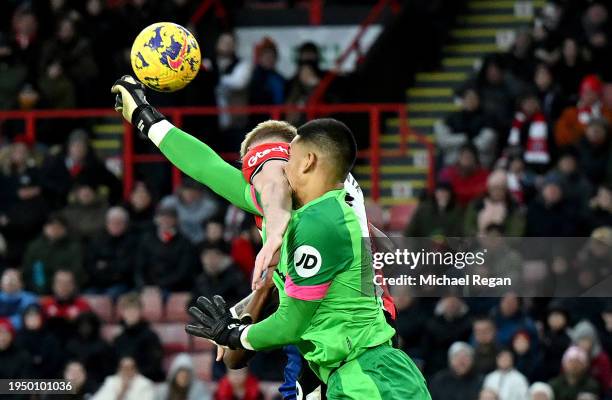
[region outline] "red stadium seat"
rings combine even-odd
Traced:
[[[160,290],[156,287],[147,287],[142,291],[141,296],[141,300],[143,307],[143,315],[145,319],[153,323],[162,321],[163,307],[162,300]]]
[[[175,293],[171,294],[166,304],[165,311],[165,316],[164,320],[168,322],[186,322],[190,319],[188,314],[186,310],[190,300],[191,300],[191,294],[187,292],[180,293]]]
[[[188,334],[185,332],[183,323],[157,323],[152,325],[152,329],[157,333],[163,346],[165,352],[168,354],[187,351],[189,344]]]
[[[91,308],[93,312],[97,314],[103,322],[108,322],[106,323],[114,322],[114,315],[113,304],[112,300],[109,296],[101,295],[85,295],[83,296]]]
[[[197,353],[191,353],[192,360],[194,365],[195,371],[197,377],[203,380],[210,381],[212,378],[212,364],[214,360],[214,354],[211,352],[199,352]]]
[[[400,232],[404,230],[407,225],[410,221],[416,209],[417,205],[415,204],[404,204],[402,205],[397,205],[393,206],[390,210],[389,222],[387,228],[388,231],[395,232]]]
[[[104,340],[110,343],[120,334],[122,329],[121,325],[117,324],[104,324],[101,329],[101,335]]]

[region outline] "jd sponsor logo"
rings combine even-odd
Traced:
[[[304,278],[312,277],[320,270],[322,262],[321,256],[318,250],[312,246],[302,245],[295,250],[294,257],[294,266],[298,275]]]

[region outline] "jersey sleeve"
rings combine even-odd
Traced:
[[[257,215],[261,214],[254,202],[250,185],[244,179],[240,171],[225,161],[213,150],[203,142],[168,123],[168,129],[158,146],[163,154],[178,168],[186,174],[209,188],[236,206],[246,211]]]
[[[289,157],[289,143],[276,142],[274,143],[266,143],[255,147],[249,150],[243,158],[242,172],[245,179],[248,183],[252,184],[252,180],[265,164],[267,162],[271,160],[277,160],[288,161]]]
[[[285,294],[292,298],[309,301],[320,300],[324,298],[334,277],[348,267],[353,257],[353,251],[348,231],[345,226],[342,214],[333,216],[325,213],[307,211],[301,215],[300,221],[291,232],[287,244],[287,275],[285,283]]]

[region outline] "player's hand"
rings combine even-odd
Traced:
[[[195,319],[195,323],[186,325],[185,329],[188,334],[210,340],[218,346],[227,347],[231,349],[243,349],[240,339],[241,332],[247,325],[242,324],[240,320],[232,317],[223,298],[217,295],[213,297],[213,302],[203,296],[198,297],[196,305],[189,308],[188,313]]]
[[[116,81],[112,87],[111,92],[116,94],[115,103],[115,110],[121,113],[124,118],[138,129],[142,133],[146,135],[151,125],[166,118],[149,104],[146,99],[144,86],[129,75],[125,75]]]
[[[265,286],[266,283],[270,281],[273,272],[278,261],[278,253],[282,245],[283,237],[272,237],[266,238],[266,242],[258,253],[256,257],[252,281],[252,290],[257,290]]]

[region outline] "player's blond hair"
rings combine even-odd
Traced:
[[[256,141],[261,141],[266,139],[277,138],[290,143],[297,134],[297,129],[288,122],[276,120],[268,120],[258,124],[254,129],[247,133],[242,143],[241,142],[240,154],[241,158],[244,157],[252,143]]]

